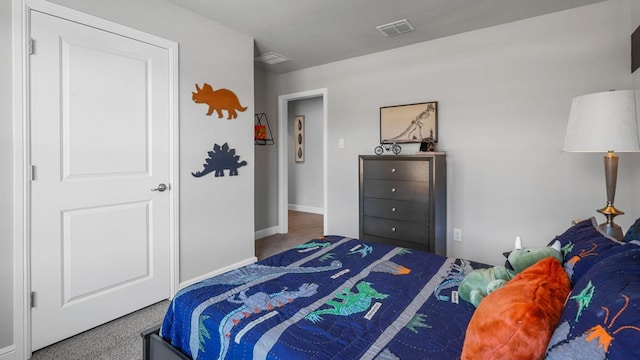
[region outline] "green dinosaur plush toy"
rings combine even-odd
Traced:
[[[557,240],[550,247],[532,248],[523,248],[520,236],[515,239],[515,247],[513,251],[503,254],[508,258],[504,266],[497,266],[489,268],[475,270],[466,275],[460,284],[458,291],[461,298],[477,307],[481,300],[490,293],[501,287],[508,281],[527,268],[542,259],[548,257],[553,257],[562,262],[561,245]]]

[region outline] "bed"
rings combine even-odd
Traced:
[[[457,289],[464,276],[473,270],[489,267],[476,262],[339,236],[327,236],[312,240],[280,254],[197,283],[179,291],[172,300],[162,324],[143,333],[143,356],[145,360],[204,359],[457,359],[488,358],[464,354],[471,338],[480,339],[483,346],[501,347],[518,346],[514,334],[530,327],[525,321],[518,321],[518,328],[505,339],[496,339],[495,324],[478,326],[473,321],[485,312],[495,317],[494,297],[507,307],[497,315],[504,317],[514,306],[499,292],[517,283],[520,275],[482,300],[478,309],[458,297]],[[563,246],[564,262],[558,265],[563,276],[570,279],[573,291],[561,299],[560,306],[548,325],[548,334],[536,333],[534,337],[544,339],[542,353],[549,359],[589,358],[616,359],[640,358],[640,351],[636,345],[640,340],[640,242],[620,243],[598,232],[594,218],[575,224],[558,238]],[[545,305],[547,300],[526,296],[527,301]],[[535,281],[550,281],[548,276],[534,275]],[[606,287],[607,293],[592,290]],[[611,284],[611,278],[624,279]],[[514,325],[496,325],[500,328]]]

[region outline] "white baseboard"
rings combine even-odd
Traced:
[[[258,260],[255,256],[250,258],[243,260],[222,268],[200,276],[186,281],[179,284],[179,290],[185,287],[198,282],[206,279],[223,273],[240,267],[254,263]],[[5,359],[0,359],[1,360]]]
[[[318,214],[324,215],[324,210],[323,208],[307,206],[303,205],[289,204],[288,206],[288,210],[304,212]]]
[[[270,228],[260,230],[255,232],[255,240],[259,239],[279,233],[279,226],[275,226]]]
[[[15,347],[16,346],[13,345],[0,349],[0,360],[15,360],[16,353],[15,352]]]

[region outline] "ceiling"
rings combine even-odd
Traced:
[[[269,72],[283,73],[443,37],[599,2],[605,0],[167,0],[255,39],[255,56],[270,52],[275,52],[292,60],[274,65],[257,64]],[[385,37],[375,27],[406,18],[416,30],[391,37]]]

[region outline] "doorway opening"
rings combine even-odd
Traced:
[[[288,160],[292,153],[289,151],[288,130],[288,122],[290,117],[289,110],[289,103],[294,101],[315,98],[322,98],[322,115],[319,117],[323,120],[321,125],[322,133],[322,177],[323,197],[322,201],[323,207],[323,233],[327,232],[328,227],[327,184],[327,111],[328,107],[327,88],[313,90],[278,96],[278,130],[280,142],[280,146],[278,150],[278,160],[279,178],[278,189],[279,193],[278,202],[278,221],[279,233],[283,234],[287,234],[289,230],[289,177]]]

